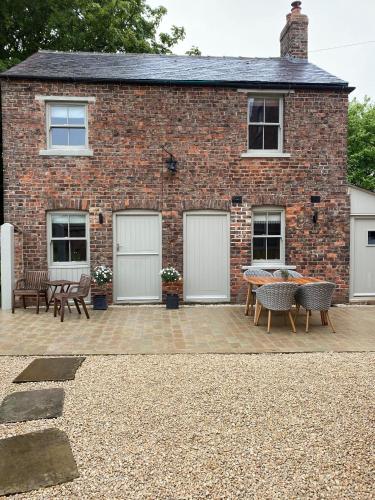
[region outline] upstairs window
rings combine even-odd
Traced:
[[[282,126],[283,104],[282,98],[276,97],[265,97],[255,96],[249,98],[248,109],[248,151],[254,151],[277,152],[282,152],[283,133]]]
[[[253,211],[253,262],[258,263],[276,263],[283,264],[285,252],[284,245],[284,233],[285,229],[284,212],[282,209],[260,208]]]
[[[50,214],[50,258],[51,264],[58,263],[87,262],[88,230],[88,220],[86,214],[68,213],[59,212]]]
[[[87,148],[88,144],[87,123],[87,106],[84,104],[49,103],[47,111],[48,137],[48,147],[51,149],[82,149]]]

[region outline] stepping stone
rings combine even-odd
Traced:
[[[27,366],[25,370],[12,381],[15,383],[32,382],[49,381],[60,381],[73,380],[75,377],[75,373],[85,359],[85,357],[66,357],[64,358],[61,357],[57,358],[42,358],[32,361],[29,366]]]
[[[64,389],[60,388],[51,388],[53,389],[36,390],[14,393],[9,395],[4,399],[0,408],[0,423],[20,422],[25,421],[43,419],[56,418],[62,415],[64,399]]]
[[[67,435],[61,430],[51,428],[45,430],[16,436],[0,440],[0,496],[30,491],[43,487],[55,485],[70,481],[80,476],[75,462]]]

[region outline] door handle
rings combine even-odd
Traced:
[[[118,252],[120,248],[120,244],[118,242],[116,245],[117,252]]]

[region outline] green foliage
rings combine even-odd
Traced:
[[[197,46],[192,46],[189,50],[185,52],[186,55],[193,56],[201,56],[201,52]]]
[[[372,103],[369,97],[365,97],[364,102],[359,102],[355,99],[349,104],[348,137],[348,181],[363,188],[375,191],[375,103]]]
[[[143,0],[0,0],[0,71],[8,68],[22,61],[40,49],[71,51],[123,52],[134,53],[171,53],[171,48],[185,37],[185,31],[183,27],[172,26],[169,33],[157,33],[160,24],[167,11],[163,6],[152,8]]]

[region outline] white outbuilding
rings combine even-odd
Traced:
[[[366,190],[352,185],[349,188],[351,202],[350,231],[350,300],[353,302],[362,302],[375,301],[375,192]]]

